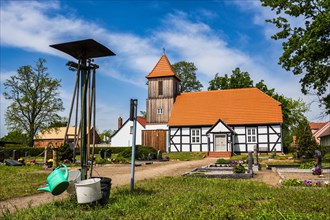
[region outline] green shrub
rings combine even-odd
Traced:
[[[112,162],[117,163],[129,163],[130,161],[128,159],[121,156],[117,156],[116,158],[112,160]]]
[[[117,154],[121,152],[126,150],[127,149],[131,149],[131,147],[95,147],[95,152],[93,153],[98,154],[99,154],[102,149],[105,151],[107,150],[111,150],[112,155],[113,154]]]
[[[240,164],[238,165],[233,168],[233,172],[236,173],[245,173],[245,167]]]
[[[101,157],[96,157],[95,161],[97,165],[98,164],[106,164],[110,162],[106,159],[102,159]]]
[[[73,150],[70,148],[69,144],[66,144],[62,145],[62,146],[58,148],[58,152],[59,160],[61,161],[68,160],[72,162],[73,160]]]
[[[315,167],[313,163],[311,162],[307,162],[300,164],[299,168],[302,169],[311,169]]]
[[[229,160],[228,160],[221,158],[219,159],[214,163],[219,164],[229,164]]]
[[[145,160],[156,159],[157,155],[157,150],[153,148],[149,147],[141,146],[137,146],[136,159],[139,160]],[[121,157],[129,159],[131,158],[132,152],[131,147],[130,149],[126,149],[118,154],[119,157]]]
[[[300,186],[304,185],[303,182],[294,178],[293,179],[283,180],[281,183],[282,185],[287,186]]]

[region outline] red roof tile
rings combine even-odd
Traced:
[[[151,72],[145,77],[149,79],[152,78],[163,77],[174,76],[179,79],[172,67],[170,63],[165,54],[162,55],[162,56]]]
[[[323,126],[327,124],[327,122],[310,122],[309,125],[311,130],[318,130],[323,127]]]
[[[220,119],[227,124],[237,125],[242,124],[258,124],[281,123],[283,122],[282,116],[281,103],[272,98],[256,88],[245,88],[243,89],[234,89],[183,93],[177,97],[169,119],[169,126],[198,125],[212,125]]]
[[[146,119],[142,117],[139,117],[138,115],[137,120],[145,129],[146,123]]]

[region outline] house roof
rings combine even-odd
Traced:
[[[177,96],[177,97],[172,110],[169,121],[169,126],[203,125],[214,125],[220,118],[224,123],[233,125],[246,124],[258,124],[281,123],[283,122],[282,116],[281,103],[272,98],[256,88],[246,88],[242,89],[235,89],[195,92],[183,93]]]
[[[311,130],[318,130],[322,128],[323,126],[327,124],[327,122],[310,122],[309,125]]]
[[[178,76],[177,76],[170,63],[168,59],[164,53],[162,56],[151,72],[146,76],[147,79],[161,77],[170,77],[174,76],[175,77],[179,80],[180,80]]]
[[[36,136],[36,139],[64,139],[65,134],[66,130],[66,127],[60,127],[56,128],[53,128],[47,131],[41,132]],[[68,128],[68,137],[70,137],[74,138],[75,131],[75,127],[73,126]],[[79,130],[79,128],[78,127],[77,130],[77,134]],[[87,132],[88,134],[88,129]],[[91,129],[93,129],[92,127]]]
[[[138,116],[137,119],[137,120],[145,129],[146,125],[146,118]]]
[[[323,123],[326,125],[322,126],[316,133],[315,132],[313,136],[315,136],[317,138],[326,136],[330,136],[330,121]]]
[[[137,122],[142,125],[144,129],[146,126],[146,119],[144,117],[138,116],[137,117]],[[127,123],[131,120],[127,119],[121,127],[122,128],[120,128],[112,135],[110,136],[112,137],[116,135],[126,124]]]

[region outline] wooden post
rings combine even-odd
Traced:
[[[53,168],[56,168],[58,165],[58,149],[57,148],[53,148]]]

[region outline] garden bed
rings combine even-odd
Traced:
[[[297,168],[301,165],[297,165],[283,164],[273,164],[275,165],[270,164],[268,165],[267,163],[266,168],[266,169],[279,168]]]
[[[280,178],[280,183],[284,181],[285,180],[295,179],[303,182],[306,181],[306,180],[312,182],[310,183],[314,183],[318,182],[319,183],[328,185],[330,182],[330,169],[323,169],[322,171],[322,175],[313,175],[311,169],[306,169],[288,168],[276,168],[276,171],[279,175],[281,179]]]
[[[208,166],[197,168],[195,169],[190,172],[184,173],[183,176],[203,177],[204,178],[220,178],[239,179],[248,179],[253,178],[253,174],[251,173],[234,173],[233,171],[233,167],[222,166],[214,164]]]

